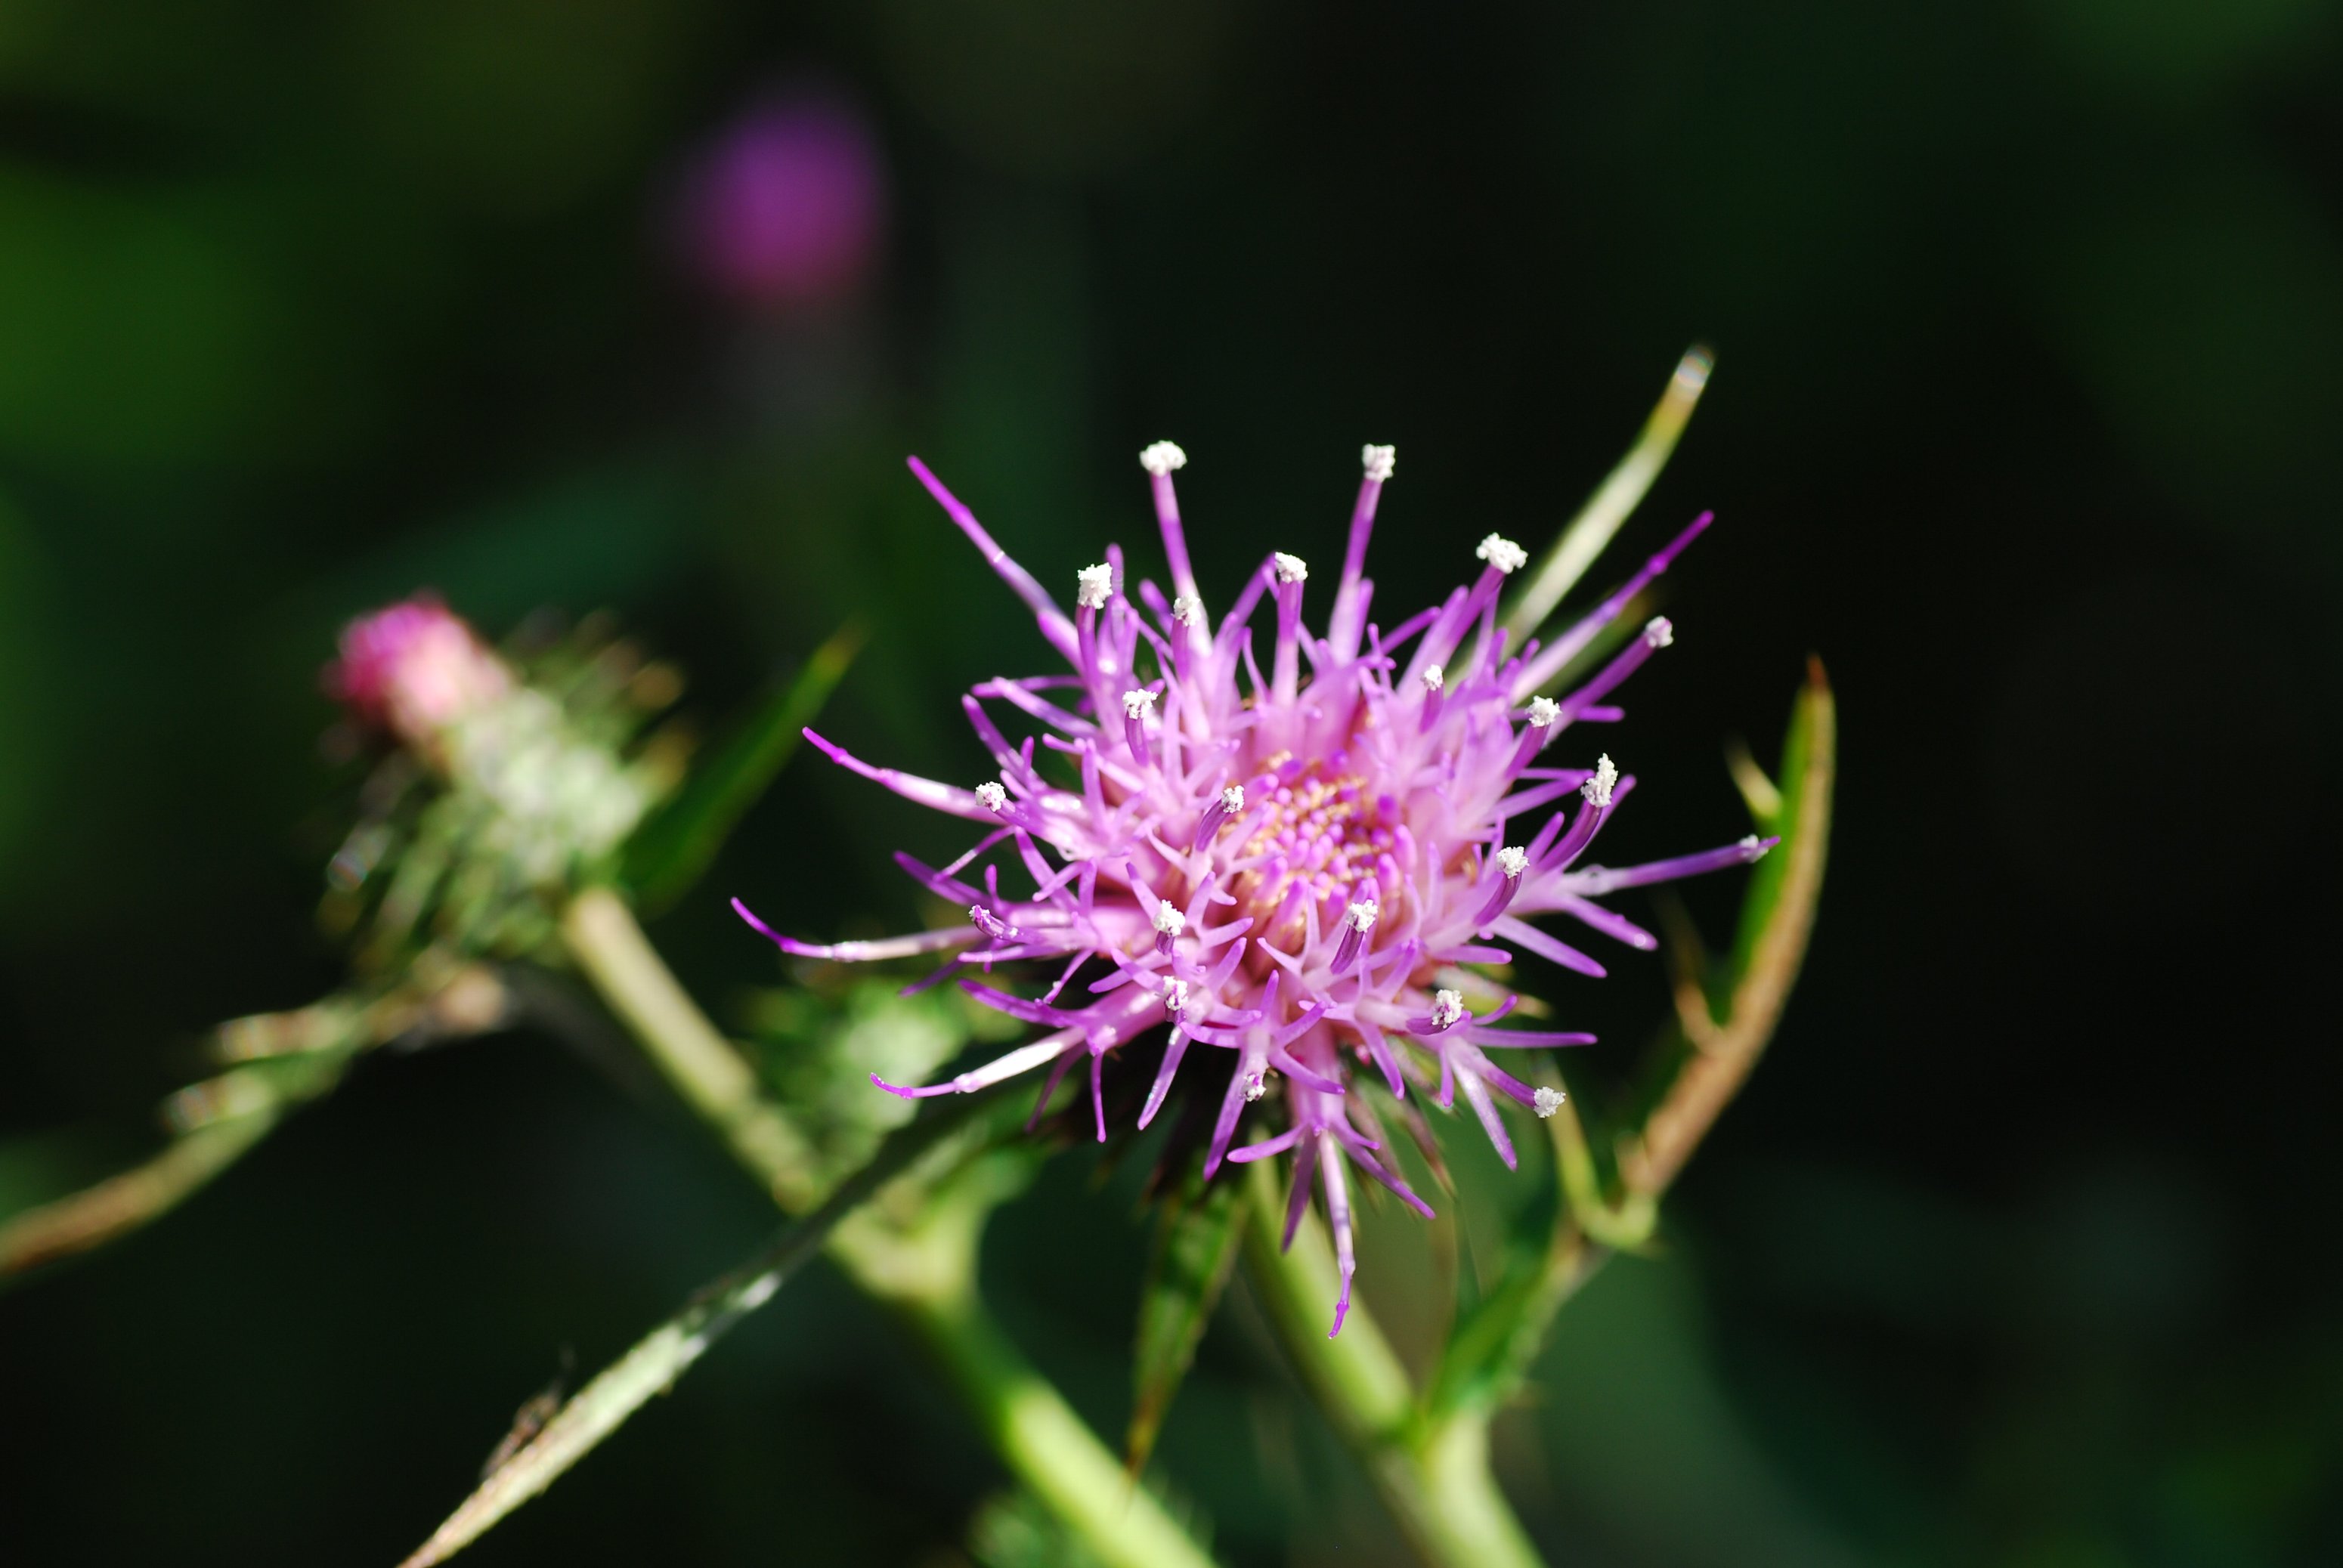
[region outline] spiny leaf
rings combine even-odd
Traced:
[[[1126,1438],[1126,1461],[1133,1474],[1142,1468],[1230,1276],[1241,1242],[1245,1196],[1242,1185],[1232,1180],[1203,1184],[1166,1201],[1161,1216],[1140,1306],[1133,1367],[1134,1408]]]
[[[672,800],[636,833],[628,849],[625,879],[646,907],[657,908],[674,900],[698,880],[744,814],[765,791],[801,742],[801,730],[816,717],[858,653],[865,634],[850,623],[818,648],[791,679],[775,689],[747,722]]]
[[[549,1485],[656,1395],[663,1392],[729,1329],[772,1297],[793,1271],[817,1251],[844,1219],[948,1136],[967,1125],[990,1096],[970,1096],[920,1120],[890,1138],[876,1155],[814,1212],[784,1229],[759,1255],[703,1290],[685,1307],[579,1390],[531,1439],[487,1478],[400,1568],[428,1568],[449,1558]]]

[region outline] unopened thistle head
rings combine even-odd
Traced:
[[[766,932],[798,956],[864,960],[943,952],[970,994],[1041,1030],[1034,1040],[943,1083],[881,1087],[908,1097],[970,1091],[1048,1068],[1043,1101],[1073,1064],[1088,1061],[1092,1123],[1105,1136],[1101,1063],[1159,1039],[1161,1055],[1137,1124],[1158,1115],[1192,1045],[1227,1056],[1203,1168],[1292,1154],[1287,1239],[1316,1192],[1325,1207],[1342,1280],[1338,1332],[1354,1270],[1350,1184],[1354,1169],[1430,1215],[1391,1162],[1364,1095],[1425,1093],[1443,1111],[1461,1094],[1508,1165],[1515,1155],[1498,1102],[1551,1117],[1563,1100],[1496,1065],[1499,1051],[1588,1043],[1591,1034],[1499,1028],[1519,1000],[1484,971],[1526,952],[1596,977],[1603,966],[1536,922],[1558,915],[1641,949],[1655,940],[1593,896],[1754,859],[1768,840],[1613,871],[1582,863],[1594,838],[1633,784],[1610,761],[1547,761],[1544,754],[1572,725],[1619,718],[1603,699],[1668,638],[1661,621],[1564,696],[1544,691],[1707,523],[1704,515],[1598,609],[1550,645],[1511,648],[1495,621],[1499,590],[1527,553],[1496,534],[1481,540],[1473,579],[1386,631],[1370,618],[1365,549],[1393,448],[1366,446],[1362,485],[1323,634],[1302,623],[1309,566],[1282,550],[1262,559],[1214,630],[1192,569],[1172,478],[1187,455],[1163,442],[1141,453],[1158,512],[1172,588],[1121,587],[1121,556],[1071,574],[1074,613],[1006,554],[916,457],[916,477],[1028,607],[1072,675],[987,680],[962,702],[999,774],[970,789],[873,766],[814,736],[832,759],[915,801],[970,820],[985,836],[940,870],[898,857],[929,890],[984,918],[888,940],[823,947]],[[976,977],[1023,959],[1054,970],[1040,997],[1013,993]],[[1038,766],[1034,738],[1013,743],[995,715],[1037,728],[1039,744],[1071,762],[1077,781],[1062,784]],[[1253,1104],[1282,1126],[1239,1143]],[[1269,601],[1268,670],[1257,663],[1255,617]],[[1002,869],[1031,884],[1018,897],[1001,889]],[[1465,991],[1503,998],[1474,1014]]]
[[[338,659],[325,670],[324,686],[357,719],[408,745],[434,746],[445,730],[504,696],[515,684],[506,665],[435,595],[423,593],[354,619],[341,632]]]
[[[337,659],[324,671],[323,683],[354,718],[426,764],[447,790],[453,817],[466,821],[465,849],[497,869],[466,885],[546,888],[561,883],[617,849],[669,783],[661,770],[621,755],[614,739],[578,723],[563,702],[527,679],[434,595],[424,593],[361,616],[345,626]]]

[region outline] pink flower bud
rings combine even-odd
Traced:
[[[358,720],[411,746],[430,747],[447,728],[510,691],[514,679],[505,664],[436,595],[426,592],[352,620],[340,635],[340,658],[324,671],[324,688]]]

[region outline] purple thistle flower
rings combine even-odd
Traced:
[[[682,259],[695,276],[719,293],[745,303],[788,307],[817,306],[846,297],[861,284],[876,258],[885,222],[886,184],[882,157],[866,119],[847,99],[817,90],[800,90],[766,100],[749,110],[696,154],[684,176],[673,222]]]
[[[1495,619],[1499,590],[1527,553],[1494,534],[1480,543],[1478,578],[1385,634],[1368,618],[1367,541],[1395,453],[1372,445],[1324,637],[1302,626],[1307,563],[1282,551],[1262,562],[1214,631],[1191,568],[1172,477],[1186,455],[1165,441],[1143,451],[1170,567],[1172,598],[1150,581],[1128,590],[1120,549],[1079,572],[1071,618],[915,457],[911,470],[1034,615],[1072,676],[985,681],[962,704],[1000,772],[972,790],[870,766],[807,732],[833,759],[920,803],[978,822],[986,837],[940,871],[898,858],[932,892],[970,910],[969,924],[880,941],[815,946],[770,932],[735,900],[741,915],[791,955],[859,960],[959,949],[943,975],[1032,959],[1061,966],[1043,999],[1032,1001],[963,978],[972,996],[1048,1031],[996,1060],[936,1085],[879,1085],[906,1098],[970,1091],[1047,1067],[1050,1087],[1087,1057],[1096,1135],[1106,1136],[1100,1066],[1108,1054],[1168,1022],[1166,1050],[1137,1125],[1156,1117],[1192,1043],[1234,1056],[1203,1169],[1292,1152],[1294,1159],[1287,1240],[1316,1186],[1324,1202],[1342,1275],[1338,1332],[1354,1271],[1348,1168],[1431,1215],[1348,1109],[1354,1074],[1365,1069],[1402,1098],[1411,1080],[1445,1111],[1460,1091],[1508,1166],[1516,1161],[1497,1099],[1551,1118],[1563,1098],[1496,1067],[1492,1051],[1590,1043],[1592,1034],[1499,1029],[1517,996],[1476,1017],[1464,1004],[1463,971],[1528,951],[1598,978],[1602,965],[1530,921],[1559,914],[1642,950],[1655,939],[1592,900],[1603,893],[1756,860],[1771,839],[1618,870],[1580,863],[1602,826],[1634,786],[1604,754],[1590,767],[1544,766],[1541,756],[1571,725],[1620,717],[1601,700],[1673,638],[1658,618],[1582,687],[1556,699],[1540,693],[1711,520],[1705,513],[1555,644],[1511,649]],[[1275,1096],[1285,1131],[1232,1148],[1247,1108]],[[1056,784],[1037,768],[1036,743],[1071,760],[1080,786]],[[1274,612],[1268,674],[1258,664],[1253,617],[1266,598]],[[1014,709],[1041,731],[1013,746],[995,720],[995,705]],[[998,859],[1021,866],[1034,890],[1011,899],[999,890]],[[1080,1001],[1058,1000],[1084,971],[1096,975]],[[961,875],[988,856],[980,889]]]

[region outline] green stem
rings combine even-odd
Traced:
[[[791,1214],[804,1211],[820,1197],[814,1160],[801,1135],[761,1096],[751,1068],[708,1019],[649,943],[626,902],[610,888],[591,888],[577,895],[563,913],[560,933],[570,954],[604,1000],[639,1042],[683,1100],[719,1133],[739,1161],[763,1181],[776,1204]]]
[[[965,1281],[958,1291],[899,1298],[894,1304],[952,1378],[988,1440],[1019,1481],[1111,1568],[1211,1568],[1211,1560],[1141,1485],[1121,1467],[1053,1387],[1028,1363],[984,1308]]]
[[[1290,1249],[1281,1247],[1281,1204],[1265,1161],[1250,1177],[1255,1187],[1248,1210],[1244,1255],[1250,1278],[1305,1386],[1372,1480],[1401,1528],[1429,1568],[1541,1568],[1541,1560],[1488,1471],[1487,1418],[1473,1411],[1434,1421],[1425,1418],[1407,1373],[1362,1303],[1353,1302],[1339,1336],[1326,1337],[1338,1293],[1331,1247],[1315,1216],[1306,1216]]]
[[[831,1236],[828,1250],[856,1285],[901,1315],[943,1365],[1004,1464],[1095,1554],[1112,1568],[1212,1568],[1211,1561],[1147,1490],[1137,1484],[1051,1384],[1029,1364],[983,1308],[973,1282],[980,1207],[951,1204],[910,1235],[890,1235],[874,1223],[849,1223]],[[562,936],[579,968],[686,1101],[721,1135],[734,1155],[787,1211],[800,1211],[813,1201],[819,1184],[801,1136],[760,1093],[752,1071],[675,979],[616,892],[598,888],[578,894],[563,916]]]

